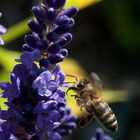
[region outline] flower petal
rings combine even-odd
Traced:
[[[2,38],[0,38],[0,45],[4,45],[4,42]]]
[[[45,83],[43,83],[47,85],[48,83],[52,78],[51,72],[47,71],[44,71],[44,72],[40,74],[40,78],[41,76],[43,80],[44,78]]]
[[[51,80],[48,84],[48,89],[52,91],[55,91],[58,87],[60,85],[56,85],[58,84],[52,81]]]
[[[6,34],[6,28],[4,26],[0,25],[0,35],[4,34],[5,32]]]
[[[49,132],[48,134],[49,140],[61,140],[61,135],[59,133],[55,132]]]

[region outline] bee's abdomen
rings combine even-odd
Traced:
[[[101,103],[96,104],[95,108],[95,112],[94,112],[96,117],[103,126],[107,129],[113,132],[116,132],[118,128],[118,125],[117,120],[114,113],[113,112],[107,103],[103,102],[99,102]]]

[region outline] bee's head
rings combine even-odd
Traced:
[[[85,88],[89,82],[88,79],[82,79],[82,81],[81,79],[77,85],[77,89],[81,90]]]
[[[74,86],[68,87],[70,88],[66,91],[68,92],[69,90],[80,91],[86,88],[86,87],[89,82],[89,80],[87,79],[83,79],[81,80],[73,85]]]

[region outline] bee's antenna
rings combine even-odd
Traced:
[[[64,82],[64,84],[66,83],[70,84],[68,83],[71,83],[75,84],[77,82]]]
[[[71,91],[71,87],[70,86],[66,92],[66,96],[69,91],[70,89]]]
[[[66,74],[66,76],[75,78],[76,82],[78,82],[78,81],[77,77],[72,75]]]

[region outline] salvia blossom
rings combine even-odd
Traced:
[[[4,34],[5,32],[6,34],[6,28],[4,26],[0,25],[0,35]],[[2,38],[0,38],[0,45],[4,45],[4,42]],[[0,19],[2,17],[2,13],[0,11]]]
[[[92,137],[91,140],[114,140],[112,138],[104,133],[103,129],[99,128],[97,128],[96,131],[95,136]]]
[[[15,59],[19,64],[15,65],[10,75],[11,82],[1,82],[0,87],[3,91],[0,97],[5,98],[8,100],[5,104],[8,108],[7,110],[0,109],[0,117],[1,121],[0,126],[0,138],[3,140],[61,140],[64,135],[70,134],[75,127],[76,129],[76,122],[75,124],[76,117],[72,115],[70,109],[66,109],[65,91],[62,87],[68,88],[69,86],[65,81],[65,73],[61,71],[60,65],[58,63],[63,61],[68,54],[68,50],[63,47],[72,40],[72,34],[70,33],[71,29],[74,25],[74,17],[78,11],[77,7],[72,7],[65,10],[64,7],[66,0],[44,0],[41,6],[34,6],[32,9],[35,18],[29,21],[28,25],[32,32],[32,33],[25,36],[25,42],[22,47],[23,51],[19,59]],[[4,27],[0,25],[0,32],[1,34],[5,32]]]

